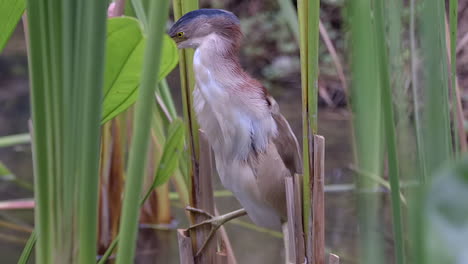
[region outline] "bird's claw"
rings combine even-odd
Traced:
[[[209,219],[203,221],[197,224],[191,226],[187,228],[187,231],[197,228],[204,225],[211,225],[211,228],[209,233],[202,245],[198,250],[195,256],[196,257],[200,255],[200,254],[214,235],[217,230],[221,227],[224,222],[222,216],[220,217],[216,217],[200,209],[188,206],[185,209],[190,212],[198,214],[203,215]]]
[[[190,212],[193,213],[195,213],[203,215],[209,218],[213,218],[214,216],[210,214],[203,210],[189,206],[188,205],[185,209]]]
[[[187,231],[194,229],[203,225],[211,225],[210,231],[202,245],[196,253],[195,257],[199,256],[200,254],[214,235],[217,230],[225,223],[233,219],[247,214],[244,209],[240,209],[226,214],[218,216],[214,216],[202,210],[193,207],[187,206],[185,209],[190,212],[203,215],[208,218],[208,219],[187,228]]]

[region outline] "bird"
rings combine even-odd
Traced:
[[[258,226],[274,229],[282,229],[284,236],[287,237],[287,216],[285,184],[285,178],[302,173],[302,165],[301,154],[298,142],[288,122],[280,112],[279,106],[263,85],[247,73],[240,64],[239,54],[243,38],[239,18],[231,12],[220,9],[199,9],[187,13],[175,22],[167,33],[175,42],[179,49],[194,49],[193,68],[195,79],[195,87],[193,93],[193,104],[200,128],[205,134],[214,154],[216,169],[224,187],[232,192],[243,208],[224,217],[219,216],[193,227],[208,223],[218,226],[231,219],[246,214]],[[196,212],[206,213],[195,208],[190,208]],[[289,254],[286,249],[286,259]]]

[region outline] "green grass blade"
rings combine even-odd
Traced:
[[[153,73],[158,70],[161,56],[161,52],[165,21],[167,17],[168,4],[168,0],[158,1],[151,1],[149,16],[148,41],[145,51],[145,58],[141,85],[135,111],[133,139],[130,151],[127,179],[125,190],[122,215],[119,234],[121,241],[118,246],[117,264],[121,264],[132,263],[134,256],[137,226],[139,197],[141,192],[146,160],[146,156],[148,149],[151,120],[151,114],[154,107],[153,94],[157,79],[157,76]]]
[[[380,110],[381,98],[379,86],[377,56],[375,48],[375,39],[370,36],[375,36],[375,30],[373,26],[371,0],[357,0],[349,2],[349,23],[351,31],[351,53],[352,87],[351,94],[354,119],[358,165],[360,170],[380,176],[381,150],[380,130],[382,114]],[[377,209],[378,195],[367,192],[360,192],[358,196],[360,243],[361,263],[372,264],[381,262],[382,256],[381,242],[377,228]],[[368,178],[359,176],[357,182],[360,189],[370,189],[375,187],[376,183]]]
[[[298,16],[293,4],[291,0],[278,0],[278,4],[279,4],[282,17],[288,25],[293,34],[299,44],[300,40],[300,34]]]
[[[33,231],[30,236],[24,248],[18,261],[18,264],[26,264],[30,258],[31,254],[37,239],[37,235],[36,231]]]
[[[142,0],[131,0],[132,6],[135,12],[137,18],[139,19],[143,26],[143,30],[146,32],[148,29],[148,20]]]
[[[393,230],[395,245],[395,257],[396,263],[401,264],[405,263],[404,256],[404,246],[400,199],[399,169],[397,145],[395,129],[392,95],[388,65],[388,59],[385,34],[384,17],[384,5],[381,0],[374,1],[375,7],[376,46],[378,63],[380,75],[380,81],[381,95],[386,142],[388,162],[388,168],[390,181],[391,191]],[[400,43],[393,43],[396,45]]]
[[[177,114],[174,102],[172,98],[172,95],[170,91],[169,86],[166,79],[163,79],[160,83],[160,87],[159,92],[160,90],[161,97],[164,103],[167,107],[170,114],[173,119],[177,118]]]
[[[179,51],[179,64],[183,110],[183,114],[186,128],[186,137],[188,149],[188,155],[190,155],[187,160],[188,169],[184,169],[183,173],[188,175],[188,181],[190,200],[193,201],[194,195],[192,185],[192,179],[196,172],[197,168],[197,163],[199,159],[199,140],[198,125],[193,105],[192,104],[193,100],[192,93],[195,86],[195,79],[193,71],[193,50],[184,49]],[[184,14],[193,10],[198,9],[198,0],[188,0],[184,1],[180,0],[173,0],[174,19],[179,19]]]
[[[170,124],[167,141],[165,143],[161,158],[154,179],[154,181],[150,189],[151,191],[155,188],[165,183],[175,171],[177,169],[180,156],[183,151],[184,143],[184,130],[183,123],[179,118]],[[144,201],[149,196],[150,192],[144,197]]]
[[[421,114],[421,105],[419,92],[420,88],[418,76],[418,69],[417,65],[418,57],[418,52],[416,44],[416,19],[415,0],[410,0],[410,38],[411,60],[411,77],[412,85],[411,85],[413,101],[413,109],[415,122],[417,153],[417,163],[416,170],[418,171],[419,179],[423,183],[425,180],[427,175],[425,161],[425,153],[423,139],[424,137],[422,128],[423,124]]]
[[[421,39],[424,64],[425,106],[424,119],[425,125],[424,129],[425,159],[426,171],[430,174],[436,169],[445,161],[452,157],[452,142],[450,124],[449,97],[447,58],[445,38],[444,1],[438,1],[426,0],[424,3],[421,21],[421,27],[422,39]]]
[[[47,129],[48,126],[45,103],[46,98],[45,79],[44,81],[45,70],[43,67],[42,53],[44,42],[42,39],[45,33],[44,18],[41,13],[44,4],[38,1],[29,0],[27,3],[28,13],[28,22],[29,36],[28,55],[31,89],[31,100],[32,118],[34,123],[33,138],[43,139],[33,143],[33,151],[35,187],[35,196],[36,204],[35,223],[37,230],[38,238],[36,250],[36,260],[39,264],[52,262],[50,254],[52,246],[50,223],[51,219],[47,207],[49,200],[48,194],[50,189],[49,181],[47,176],[49,172],[48,163],[48,157]]]
[[[302,97],[303,127],[303,160],[304,164],[303,171],[304,182],[303,193],[303,199],[304,203],[303,214],[304,224],[308,222],[309,217],[311,213],[310,175],[312,167],[310,156],[312,143],[310,141],[312,135],[317,133],[317,125],[318,111],[317,106],[318,86],[318,60],[319,20],[320,2],[316,0],[302,0],[298,2],[298,12],[300,39],[301,75]],[[308,235],[309,226],[306,224],[304,226],[304,232]]]
[[[119,235],[117,235],[109,246],[108,248],[101,258],[97,263],[98,264],[103,264],[107,263],[107,261],[110,256],[117,245],[119,240]]]
[[[13,146],[16,145],[30,143],[31,139],[30,135],[28,134],[19,134],[15,135],[0,137],[0,148]]]
[[[458,0],[450,0],[449,9],[450,33],[450,39],[451,69],[451,89],[452,97],[453,127],[455,152],[458,156],[460,153],[460,140],[458,127],[457,108],[456,83],[457,85],[457,72],[456,65],[457,61],[456,52],[457,36],[458,14]]]
[[[82,66],[85,69],[94,69],[84,71],[84,86],[82,91],[84,96],[83,115],[84,126],[82,128],[83,133],[81,136],[86,139],[83,145],[80,159],[82,171],[79,195],[79,233],[78,237],[79,241],[79,254],[78,263],[91,263],[95,261],[96,257],[97,247],[98,193],[99,175],[98,177],[99,163],[100,129],[102,94],[104,79],[106,24],[107,15],[106,14],[107,6],[105,1],[95,1],[91,0],[84,3],[84,12],[87,16],[83,26],[84,29],[82,37],[87,40],[85,47],[87,47],[87,52],[83,53],[84,59]]]

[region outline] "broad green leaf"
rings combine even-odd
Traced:
[[[164,147],[163,152],[155,177],[153,184],[153,188],[157,187],[165,183],[175,171],[178,168],[179,160],[183,151],[184,145],[184,123],[179,119],[174,120],[169,127],[168,138],[166,142]]]
[[[144,52],[146,41],[146,37],[143,35],[141,25],[138,20],[128,17],[109,18],[107,32],[107,49],[103,110],[102,123],[106,122],[125,110],[129,107],[136,101],[141,77]],[[166,35],[164,39],[160,69],[158,75],[158,81],[162,80],[177,64],[178,60],[178,56],[177,49],[174,42]]]
[[[25,7],[25,0],[0,0],[0,54],[3,49],[15,28],[24,11]]]
[[[430,235],[428,240],[430,248],[431,259],[431,263],[444,263],[448,264],[453,263],[468,263],[468,253],[465,246],[468,245],[468,208],[467,204],[468,198],[468,160],[464,159],[436,173],[429,190],[427,193],[427,211],[430,222]]]

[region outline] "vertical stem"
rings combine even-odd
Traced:
[[[415,23],[416,19],[415,6],[415,0],[410,0],[410,39],[411,61],[412,89],[413,105],[413,109],[415,118],[416,138],[418,158],[417,162],[418,162],[417,168],[419,172],[421,182],[424,182],[426,177],[425,154],[423,140],[422,125],[422,121],[420,112],[421,108],[420,103],[419,87],[418,70],[418,54],[416,44],[416,32]]]
[[[401,215],[400,197],[399,174],[398,156],[396,136],[394,122],[393,104],[388,65],[388,59],[385,34],[384,17],[384,6],[382,1],[377,0],[374,1],[375,7],[375,19],[376,45],[380,79],[380,85],[382,93],[381,97],[384,121],[384,126],[386,138],[386,142],[388,161],[388,166],[391,190],[393,230],[395,245],[395,255],[396,263],[401,264],[405,263],[404,260],[404,252],[403,235]],[[394,45],[399,45],[399,43],[394,43]]]
[[[195,86],[195,81],[192,63],[193,55],[193,51],[185,49],[179,51],[179,64],[182,94],[182,98],[184,117],[187,129],[188,148],[190,155],[188,160],[190,200],[191,205],[196,207],[196,200],[193,182],[194,178],[198,172],[199,152],[198,126],[193,106],[193,102],[192,93]],[[184,1],[180,0],[173,0],[174,17],[177,19],[187,12],[198,9],[198,0],[192,0]]]
[[[313,203],[312,227],[313,231],[313,257],[312,261],[316,264],[325,264],[325,197],[324,192],[325,170],[325,140],[323,136],[314,135],[314,181],[312,197]]]
[[[118,248],[117,264],[133,263],[134,256],[137,226],[140,195],[145,168],[146,156],[148,150],[150,131],[152,110],[154,106],[153,95],[154,89],[157,82],[157,77],[153,72],[158,72],[161,55],[162,41],[164,30],[164,26],[167,16],[168,4],[168,0],[151,1],[149,13],[148,41],[145,51],[145,57],[141,85],[135,113],[133,137],[129,157],[129,161],[125,191],[122,216],[122,220],[119,233],[121,239]]]
[[[375,36],[372,5],[370,0],[354,0],[349,2],[349,22],[351,29],[351,42],[352,96],[356,142],[358,165],[362,171],[378,175],[381,162],[381,138],[381,114],[380,107],[381,101],[378,78],[377,55],[375,51],[375,39],[368,36]],[[358,193],[359,225],[361,235],[360,242],[361,263],[372,264],[381,262],[382,255],[377,223],[378,195],[363,190],[375,188],[375,182],[359,174],[357,182],[360,192]]]
[[[304,233],[308,233],[309,227],[307,223],[311,212],[311,183],[312,161],[311,159],[313,154],[311,141],[314,133],[317,133],[317,99],[318,89],[317,85],[318,73],[318,50],[319,28],[319,16],[320,2],[317,0],[298,0],[298,10],[300,41],[301,71],[302,97],[303,129],[303,155],[304,169],[303,174],[304,180],[303,191],[303,198],[304,204],[303,213]]]
[[[82,149],[81,155],[83,173],[80,181],[79,206],[79,235],[78,233],[80,255],[79,253],[78,263],[91,263],[95,261],[97,249],[97,221],[98,215],[99,151],[101,111],[101,94],[103,83],[106,28],[106,5],[105,1],[96,1],[99,3],[90,0],[86,2],[84,12],[90,16],[89,18],[84,21],[84,26],[87,30],[83,31],[84,35],[83,38],[88,40],[85,46],[89,48],[84,58],[84,67],[87,69],[92,69],[93,65],[97,71],[87,70],[84,73],[84,85],[83,89],[85,104],[83,105],[84,113],[84,124],[82,137],[88,138]]]
[[[458,0],[450,0],[449,8],[450,30],[450,52],[451,74],[451,83],[452,105],[452,112],[454,127],[454,143],[456,156],[460,154],[460,150],[466,151],[466,142],[465,133],[463,129],[458,129],[463,127],[463,124],[459,124],[463,119],[459,120],[459,116],[457,111],[459,103],[458,97],[457,84],[456,53],[458,16]]]
[[[450,127],[450,121],[448,76],[447,58],[445,37],[444,6],[444,1],[429,0],[424,0],[421,24],[423,60],[424,58],[425,110],[424,144],[427,148],[425,150],[425,159],[426,171],[430,174],[444,162],[452,156],[452,141]]]

